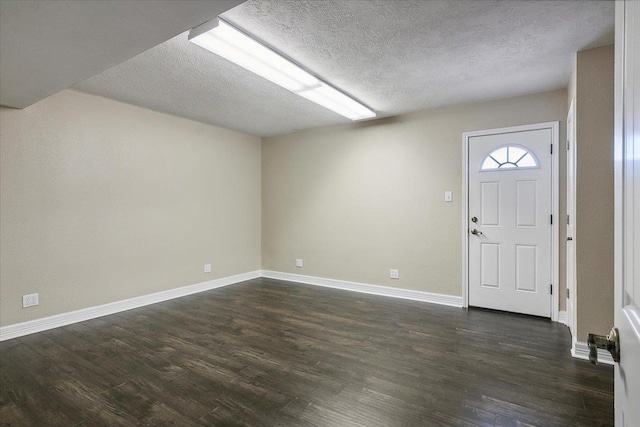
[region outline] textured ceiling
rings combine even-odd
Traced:
[[[78,82],[95,75],[169,39],[174,36],[241,3],[243,0],[219,0],[215,2],[152,0],[143,1],[5,0],[0,0],[0,105],[18,108],[23,108]]]
[[[357,98],[377,112],[379,118],[441,106],[514,96],[566,87],[571,69],[572,54],[577,51],[613,43],[614,25],[614,3],[610,1],[330,1],[304,0],[300,1],[251,0],[223,14],[224,18],[279,50],[323,79]],[[262,136],[288,133],[298,130],[349,122],[345,118],[301,98],[189,42],[185,33],[77,85],[77,89],[160,111]]]

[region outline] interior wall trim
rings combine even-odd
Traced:
[[[589,358],[589,349],[587,343],[583,342],[576,341],[573,346],[571,350],[571,355],[575,358],[586,360],[590,359]],[[612,358],[611,354],[607,351],[602,349],[598,349],[598,363],[601,364],[614,365],[615,363]]]
[[[257,270],[217,279],[201,283],[168,290],[87,308],[11,325],[0,327],[0,341],[11,339],[59,327],[169,300],[234,284],[261,277],[313,285],[376,295],[424,302],[456,307],[463,307],[463,297],[369,284],[306,275],[266,270]],[[586,343],[576,342],[571,352],[574,357],[582,359],[588,359],[588,347]],[[602,363],[613,364],[611,357],[606,351],[598,355]],[[559,322],[566,324],[566,312],[562,310],[559,314]]]
[[[257,270],[249,272],[220,278],[209,281],[150,294],[91,307],[11,325],[0,327],[0,341],[6,340],[67,325],[92,319],[181,297],[226,286],[237,283],[261,277],[261,270]]]
[[[461,296],[455,296],[440,294],[397,288],[333,279],[282,272],[263,270],[262,277],[307,284],[376,295],[426,302],[456,307],[462,307],[463,300]]]
[[[567,325],[568,325],[567,318],[567,311],[559,311],[558,313],[558,317],[557,321],[560,323]]]

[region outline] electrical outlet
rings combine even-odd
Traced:
[[[302,268],[303,266],[303,260],[301,259],[296,259],[295,262],[295,266],[299,268]]]
[[[212,265],[210,264],[205,264],[204,267],[204,273],[211,273],[212,269]]]
[[[39,304],[39,296],[38,292],[33,294],[25,295],[22,298],[22,304],[23,308],[40,305]]]
[[[399,279],[399,270],[395,269],[390,269],[390,278],[393,279]]]

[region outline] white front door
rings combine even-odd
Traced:
[[[640,426],[640,2],[627,1],[616,3],[616,66],[615,158],[615,281],[615,323],[619,330],[620,344],[620,360],[615,369],[615,404],[616,426],[633,427]]]
[[[537,128],[528,125],[529,130],[508,129],[488,131],[488,133],[468,137],[468,226],[469,230],[468,249],[469,305],[547,317],[551,317],[552,251],[552,162],[551,145],[554,139],[553,133],[558,127],[544,124]]]

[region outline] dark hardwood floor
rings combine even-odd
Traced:
[[[264,426],[613,426],[613,378],[611,366],[596,366],[569,357],[570,337],[567,327],[536,318],[479,310],[466,310],[263,279],[255,280],[0,343],[1,355],[0,425],[20,426],[246,425]]]

